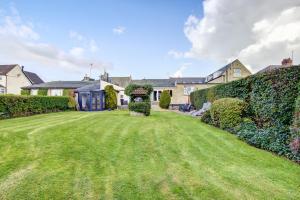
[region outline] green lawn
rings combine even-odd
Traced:
[[[233,135],[213,127],[204,124],[193,118],[169,112],[155,112],[149,117],[130,117],[128,112],[72,112],[48,114],[0,121],[0,199],[300,199],[300,166],[288,160],[275,156],[268,152],[256,149],[240,141]]]

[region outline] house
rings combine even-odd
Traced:
[[[289,67],[293,66],[293,60],[290,58],[285,58],[287,59],[283,59],[281,63],[281,65],[270,65],[257,72],[258,73],[270,72],[271,71],[277,69]]]
[[[43,80],[36,74],[31,72],[25,71],[24,72],[24,67],[17,64],[12,64],[14,65],[0,65],[0,94],[17,94],[15,95],[21,94],[21,88],[26,86],[30,86],[30,85],[43,83]]]
[[[219,84],[225,83],[249,76],[252,73],[237,59],[232,62],[228,64],[211,74],[206,77],[182,77],[176,78],[172,77],[167,79],[142,79],[136,80],[131,78],[131,76],[127,77],[109,77],[107,73],[106,75],[101,77],[109,82],[113,82],[115,84],[122,84],[122,87],[126,88],[130,83],[143,85],[145,84],[149,84],[153,86],[153,92],[150,97],[153,105],[158,104],[162,91],[167,90],[170,92],[171,100],[171,104],[176,104],[174,105],[189,103],[189,96],[191,92],[196,90],[203,89]]]
[[[104,90],[106,85],[112,85],[117,93],[117,103],[120,107],[124,102],[129,101],[128,97],[124,94],[125,88],[113,84],[102,80],[96,80],[85,77],[82,81],[55,81],[38,84],[30,85],[31,86],[22,87],[22,89],[29,90],[31,95],[38,95],[39,90],[47,90],[47,96],[64,96],[64,89],[73,92],[75,99],[79,106],[80,110],[87,110],[91,111],[96,110],[103,110],[104,108],[103,104],[104,100]]]
[[[45,83],[31,85],[23,88],[24,89],[29,89],[31,95],[37,95],[39,90],[47,90],[47,95],[52,96],[62,96],[65,89],[74,91],[76,99],[81,110],[103,110],[103,91],[106,85],[112,85],[117,93],[117,102],[119,106],[126,105],[129,101],[129,97],[125,93],[125,88],[130,84],[137,84],[142,85],[149,84],[153,86],[153,91],[150,97],[152,105],[158,105],[162,91],[167,90],[170,92],[171,98],[171,104],[177,105],[189,103],[189,97],[191,92],[196,90],[203,89],[219,84],[225,83],[251,75],[251,73],[239,60],[235,60],[206,77],[179,77],[177,78],[173,77],[165,79],[134,79],[130,76],[118,77],[110,77],[108,73],[104,72],[104,74],[100,76],[100,80],[91,79],[87,76],[81,81],[56,81]]]
[[[251,73],[238,59],[236,59],[213,73],[207,76],[205,82],[208,83],[226,83],[246,77],[252,74]]]

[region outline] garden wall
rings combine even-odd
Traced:
[[[0,118],[9,118],[14,117],[25,116],[42,113],[47,113],[51,112],[64,111],[69,109],[68,104],[69,101],[68,97],[59,97],[37,96],[26,96],[6,95],[0,95]]]

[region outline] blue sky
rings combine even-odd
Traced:
[[[293,50],[296,64],[300,62],[300,0],[254,0],[250,1],[244,0],[116,0],[63,1],[53,0],[39,1],[35,0],[0,0],[0,64],[16,63],[24,65],[26,69],[38,73],[45,81],[56,80],[80,80],[85,74],[89,73],[89,64],[93,62],[92,77],[97,78],[105,69],[113,76],[126,76],[131,75],[135,78],[166,78],[170,76],[205,76],[237,58],[254,72],[270,64],[279,64],[282,59],[290,56]]]
[[[183,73],[184,76],[202,76],[206,75],[213,70],[211,62],[205,60],[193,59],[175,59],[167,53],[172,49],[189,50],[190,44],[183,33],[183,26],[189,15],[194,14],[201,17],[202,9],[202,2],[198,0],[181,1],[183,0],[155,0],[147,1],[129,0],[123,1],[119,0],[95,1],[71,1],[8,1],[2,0],[0,4],[0,8],[5,11],[5,14],[10,15],[10,10],[12,6],[16,9],[24,22],[27,21],[34,24],[34,31],[39,34],[39,41],[49,43],[67,51],[78,44],[69,37],[71,31],[75,32],[87,38],[91,38],[95,40],[98,46],[98,51],[84,56],[91,58],[91,63],[94,58],[109,63],[107,70],[111,75],[118,76],[122,76],[131,75],[135,78],[164,78],[172,75],[183,65],[188,66]],[[59,67],[53,66],[54,71],[49,67],[38,66],[33,62],[25,62],[32,65],[26,65],[27,69],[41,73],[45,79],[53,80],[57,78],[62,79],[80,79],[84,74],[76,73],[71,76],[63,75],[58,72]],[[114,33],[113,28],[124,27],[125,31],[121,34]],[[95,66],[91,75],[96,76],[102,71]],[[86,73],[89,73],[89,66],[82,66],[86,68]],[[10,62],[15,63],[15,59]]]

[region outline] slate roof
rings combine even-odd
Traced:
[[[95,81],[94,83],[83,86],[76,89],[75,88],[75,92],[85,92],[96,91],[100,91],[100,85],[99,81]]]
[[[198,84],[205,83],[206,78],[204,77],[185,77],[173,78],[174,77],[170,78],[171,80],[176,81],[177,84]]]
[[[30,81],[32,84],[37,84],[44,83],[44,81],[36,74],[31,72],[25,71],[23,71],[25,75]]]
[[[96,82],[98,83],[100,81],[51,81],[53,82],[48,82],[44,83],[31,85],[32,86],[22,87],[25,89],[38,89],[42,88],[49,89],[75,89],[88,85],[92,84]]]
[[[139,80],[132,80],[132,83],[140,85],[150,84],[151,85],[154,87],[175,87],[175,81],[170,79],[143,79]]]
[[[131,94],[134,95],[146,95],[147,94],[147,90],[146,90],[142,88],[138,88],[134,90],[134,92],[133,90]]]
[[[227,69],[230,68],[230,67],[232,64],[233,63],[239,60],[237,60],[237,59],[232,62],[219,69],[213,73],[207,76],[205,82],[208,82],[218,78],[222,76]]]
[[[275,69],[278,69],[284,67],[281,65],[270,65],[257,72],[258,73],[262,73],[271,71]]]
[[[17,64],[12,64],[14,65],[0,65],[0,75],[5,75],[14,68]]]
[[[132,81],[131,76],[127,76],[129,77],[109,77],[111,83],[119,86],[124,87],[128,86],[131,82]]]

